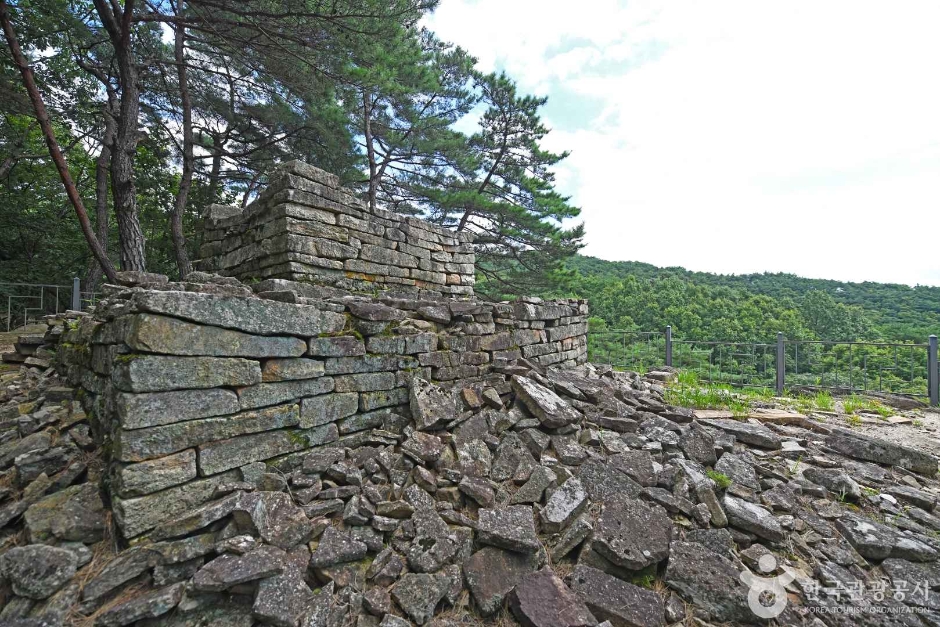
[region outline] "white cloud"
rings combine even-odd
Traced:
[[[940,284],[940,218],[940,85],[935,78],[940,42],[933,31],[940,20],[940,3],[924,2],[893,3],[848,1],[619,3],[607,0],[589,0],[579,5],[552,0],[445,0],[428,23],[442,38],[456,42],[477,56],[484,69],[505,69],[526,90],[551,96],[545,115],[556,129],[546,138],[550,149],[572,149],[572,156],[559,167],[559,184],[582,209],[587,231],[586,254],[722,272],[787,271],[813,277]]]

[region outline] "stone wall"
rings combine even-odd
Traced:
[[[586,361],[587,302],[579,300],[542,301],[534,298],[509,303],[328,294],[311,284],[272,278],[247,287],[234,279],[196,272],[180,284],[143,276],[139,285],[112,286],[92,317],[85,318],[64,333],[59,352],[60,366],[73,384],[81,386],[96,437],[111,452],[110,490],[115,519],[126,538],[137,537],[244,481],[270,471],[272,483],[295,469],[310,448],[381,446],[396,442],[396,435],[410,429],[423,397],[430,395],[444,403],[443,428],[481,399],[496,403],[509,392],[507,377],[521,358],[540,365],[574,365]],[[320,496],[310,508],[342,507],[342,502]]]
[[[372,211],[350,191],[340,187],[336,177],[297,160],[283,165],[271,175],[269,184],[256,201],[244,208],[213,206],[208,216],[197,269],[247,280],[278,278],[295,280],[352,291],[391,291],[465,298],[473,297],[475,261],[471,234],[453,232],[412,217],[405,217],[379,209]]]

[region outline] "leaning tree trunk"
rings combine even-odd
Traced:
[[[32,104],[52,160],[60,176],[68,198],[76,213],[85,239],[109,280],[116,281],[116,272],[107,255],[92,229],[84,204],[72,179],[67,164],[55,137],[53,128],[40,93],[33,77],[32,70],[26,61],[13,28],[6,0],[0,0],[0,23],[9,47],[13,61],[20,71],[23,82]]]

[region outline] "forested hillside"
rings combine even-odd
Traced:
[[[868,282],[856,283],[804,278],[784,273],[725,275],[690,271],[680,267],[661,268],[640,262],[612,262],[580,255],[571,258],[566,265],[577,274],[570,285],[576,295],[590,298],[595,328],[660,330],[670,323],[678,336],[707,340],[770,341],[779,330],[794,339],[879,339],[924,342],[930,333],[940,334],[940,287],[916,286]]]

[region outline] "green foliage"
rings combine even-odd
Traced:
[[[712,469],[706,471],[707,476],[714,481],[717,487],[722,490],[727,489],[732,484],[732,480],[726,475]]]

